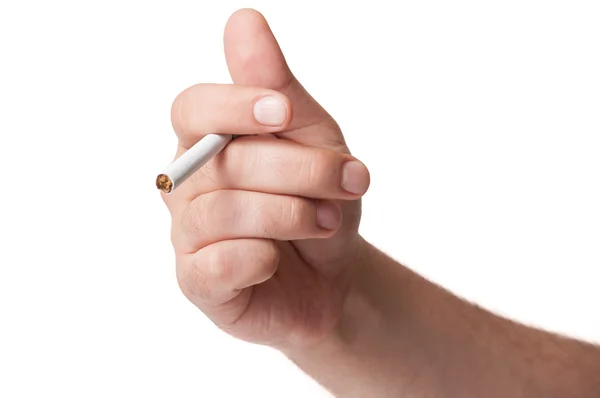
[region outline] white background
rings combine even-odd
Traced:
[[[180,294],[175,279],[167,213],[154,187],[154,177],[173,157],[175,141],[169,118],[171,100],[185,87],[200,82],[229,82],[222,52],[222,30],[229,15],[239,7],[256,7],[268,18],[297,76],[339,121],[354,152],[372,171],[372,186],[364,201],[362,232],[367,239],[419,272],[468,299],[520,321],[600,343],[600,139],[600,11],[597,1],[372,1],[365,2],[287,1],[2,1],[0,7],[0,335],[0,397],[323,397],[327,394],[271,349],[240,343],[220,332]]]

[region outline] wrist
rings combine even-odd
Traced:
[[[403,295],[408,294],[408,289],[404,287],[409,273],[406,269],[386,256],[360,237],[358,254],[347,280],[347,288],[340,317],[334,328],[322,339],[313,345],[282,350],[282,352],[308,374],[337,394],[345,396],[360,396],[361,385],[370,386],[363,391],[374,392],[374,385],[389,386],[388,380],[399,374],[398,366],[403,363],[397,359],[402,353],[401,343],[406,340],[399,339],[400,320],[403,316]],[[340,380],[353,380],[341,384]]]
[[[359,249],[356,263],[349,278],[348,286],[340,318],[336,326],[327,337],[326,343],[343,347],[350,347],[360,340],[364,340],[376,334],[386,334],[386,329],[391,326],[390,320],[394,319],[394,314],[390,312],[386,300],[394,300],[389,293],[391,293],[384,282],[396,278],[387,258],[373,246],[364,239],[360,237]],[[398,280],[392,283],[397,287]]]
[[[347,272],[339,276],[340,290],[344,291],[340,315],[332,328],[317,341],[307,345],[281,347],[277,348],[288,356],[296,353],[314,349],[327,345],[340,345],[351,343],[351,336],[363,333],[363,329],[372,330],[374,325],[387,318],[384,310],[385,306],[381,303],[377,293],[380,287],[375,279],[387,279],[382,274],[388,266],[380,261],[381,253],[363,238],[359,236],[355,253],[352,259],[352,263],[347,267]]]

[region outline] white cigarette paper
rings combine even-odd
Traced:
[[[158,189],[168,194],[172,192],[188,178],[211,159],[219,153],[234,137],[230,135],[208,134],[164,169],[162,173],[157,176],[156,185]]]

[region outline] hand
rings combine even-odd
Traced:
[[[200,84],[187,89],[175,99],[172,110],[173,125],[179,139],[178,156],[207,133],[231,133],[242,135],[169,196],[162,195],[172,215],[172,240],[176,254],[178,282],[184,294],[220,327],[238,338],[275,347],[298,347],[322,340],[337,324],[363,242],[357,232],[360,219],[360,198],[369,186],[369,175],[365,166],[350,155],[338,125],[306,91],[290,72],[280,49],[262,15],[252,10],[240,10],[231,17],[226,26],[224,39],[226,60],[234,85]]]

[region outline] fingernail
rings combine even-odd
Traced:
[[[340,227],[341,221],[341,213],[339,209],[332,203],[328,202],[319,202],[317,210],[317,223],[321,228],[329,230],[335,230]]]
[[[253,113],[256,120],[259,123],[266,126],[279,126],[283,124],[286,118],[286,109],[284,103],[279,99],[273,96],[267,96],[258,100],[255,104],[253,109]]]
[[[341,185],[344,190],[353,194],[360,195],[364,194],[367,190],[370,182],[369,173],[365,166],[361,163],[357,161],[350,161],[344,164],[342,174],[342,181]]]

